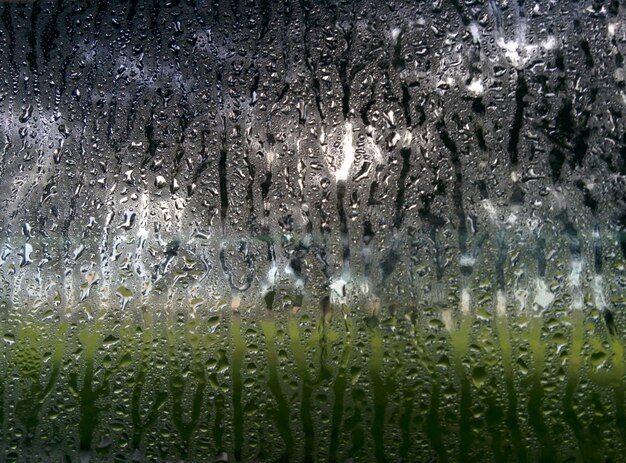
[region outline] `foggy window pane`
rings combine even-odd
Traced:
[[[0,461],[282,461],[463,461],[621,461],[626,450],[624,312],[626,301],[626,163],[625,12],[620,1],[409,0],[130,0],[0,0],[0,358]]]

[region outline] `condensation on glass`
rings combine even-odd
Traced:
[[[206,454],[220,461],[448,461],[617,460],[626,452],[623,337],[626,296],[626,96],[623,54],[626,41],[625,7],[616,1],[437,0],[433,1],[105,0],[78,2],[17,0],[0,2],[0,280],[2,455],[8,461],[121,461],[195,461]]]

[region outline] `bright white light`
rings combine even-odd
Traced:
[[[558,43],[555,37],[553,36],[548,36],[542,43],[542,47],[546,50],[553,50],[557,48],[558,47]]]
[[[550,291],[543,279],[538,278],[535,283],[535,287],[534,304],[544,309],[551,305],[555,298],[554,294]]]
[[[470,32],[475,43],[479,43],[480,41],[480,33],[478,28],[478,24],[474,22],[472,22],[469,27]]]
[[[473,94],[479,96],[477,95],[482,95],[484,92],[484,86],[480,78],[473,78],[471,82],[467,87],[468,91]]]
[[[343,150],[343,159],[340,168],[336,172],[336,181],[347,181],[349,173],[355,157],[355,153],[353,144],[352,123],[346,122],[344,127]]]
[[[470,302],[471,298],[469,290],[466,286],[465,288],[462,289],[461,298],[461,303],[460,308],[462,313],[465,315],[469,314],[470,310]]]
[[[507,302],[505,293],[501,290],[497,290],[497,296],[496,311],[497,315],[502,316],[506,314],[506,308]]]

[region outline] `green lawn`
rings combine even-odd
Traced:
[[[287,310],[266,311],[264,307],[242,307],[240,315],[223,308],[198,305],[194,316],[188,308],[129,307],[124,311],[103,311],[88,321],[79,312],[43,320],[16,312],[2,319],[1,382],[2,461],[20,461],[107,461],[214,461],[217,457],[233,461],[389,461],[493,462],[510,461],[622,461],[626,451],[625,370],[622,326],[618,324],[618,335],[610,336],[598,311],[592,309],[572,314],[561,300],[545,313],[510,313],[498,317],[486,301],[466,316],[455,310],[428,307],[395,309],[393,317],[383,306],[376,319],[358,308],[332,307],[332,313],[322,313],[315,303],[295,315]]]

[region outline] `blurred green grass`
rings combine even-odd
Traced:
[[[451,309],[432,308],[380,310],[376,317],[357,308],[333,307],[331,313],[305,307],[298,314],[243,306],[240,313],[201,304],[194,312],[187,307],[149,307],[95,311],[92,320],[68,311],[42,322],[26,311],[2,318],[3,345],[0,358],[3,438],[2,455],[4,461],[165,461],[211,461],[221,458],[230,461],[528,461],[622,461],[626,446],[623,327],[611,337],[598,310],[571,313],[561,302],[543,313],[510,313],[499,317],[487,307],[466,316]]]

